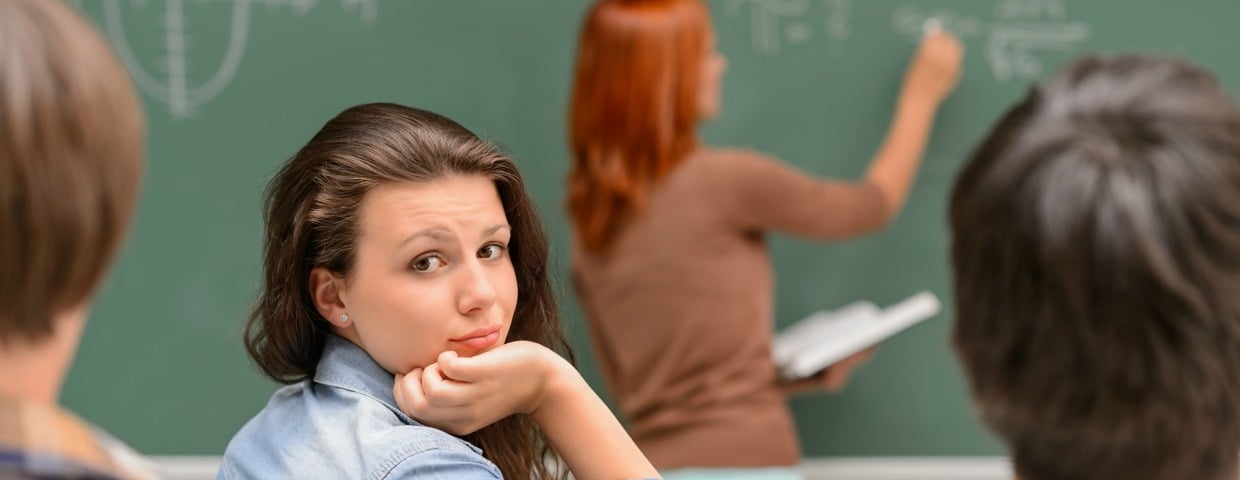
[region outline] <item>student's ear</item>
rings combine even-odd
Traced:
[[[332,325],[339,328],[346,328],[351,324],[351,320],[348,316],[347,307],[345,299],[344,279],[336,275],[324,267],[314,267],[309,276],[309,288],[312,300],[319,314]]]

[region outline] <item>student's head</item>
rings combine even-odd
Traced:
[[[80,325],[66,327],[57,320],[66,316],[82,319],[87,305],[99,287],[131,221],[139,186],[144,143],[142,111],[125,69],[100,36],[83,18],[57,0],[7,0],[0,2],[0,267],[0,347],[14,341],[39,344],[63,328],[80,329]]]
[[[574,164],[569,179],[569,208],[580,239],[592,250],[604,247],[628,215],[641,207],[648,187],[667,173],[697,145],[696,126],[702,120],[716,116],[720,108],[720,81],[727,62],[717,50],[707,8],[702,0],[600,0],[591,7],[581,29],[570,110],[570,135]]]
[[[966,371],[979,415],[1009,444],[1016,469],[1024,480],[1074,480],[1235,479],[1240,451],[1240,246],[1240,110],[1211,74],[1178,60],[1133,56],[1084,58],[1069,65],[1034,90],[1000,120],[960,174],[951,197],[952,256],[957,316],[953,342]]]
[[[452,120],[431,112],[390,104],[368,104],[349,108],[332,119],[280,169],[269,185],[265,203],[264,287],[247,327],[246,347],[263,372],[279,382],[291,382],[312,376],[329,332],[353,341],[389,372],[402,373],[433,363],[440,353],[451,349],[466,357],[495,347],[506,341],[529,340],[568,354],[547,274],[547,245],[535,208],[511,159]],[[507,475],[525,479],[536,463],[538,442],[528,419],[512,417],[477,433],[473,438]]]

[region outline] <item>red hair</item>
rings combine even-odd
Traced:
[[[568,180],[568,209],[579,240],[588,251],[601,251],[607,247],[628,218],[642,207],[650,187],[674,168],[697,144],[695,129],[698,118],[698,93],[710,15],[702,0],[600,0],[592,6],[582,27],[569,116],[573,164]]]

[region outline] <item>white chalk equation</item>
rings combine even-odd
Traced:
[[[1086,22],[1068,20],[1065,0],[1002,0],[996,4],[995,19],[990,21],[944,9],[930,9],[909,5],[901,7],[891,15],[892,26],[899,32],[912,40],[922,36],[921,26],[926,19],[934,18],[963,40],[980,39],[984,44],[984,55],[993,75],[999,82],[1039,79],[1046,71],[1042,55],[1049,52],[1069,54],[1079,49],[1090,36],[1090,25]]]
[[[1084,21],[1071,21],[1065,0],[999,0],[994,3],[993,14],[986,17],[961,13],[950,9],[927,6],[928,2],[899,6],[889,16],[891,28],[911,41],[917,41],[923,34],[923,28],[928,19],[934,19],[947,30],[967,42],[983,42],[982,52],[995,79],[1002,82],[1036,79],[1045,73],[1045,55],[1050,54],[1067,55],[1080,49],[1090,37],[1092,27]],[[748,15],[751,45],[754,52],[763,55],[778,55],[782,50],[805,45],[818,34],[816,17],[823,16],[821,34],[827,38],[829,52],[838,53],[856,30],[852,23],[854,4],[849,0],[729,0],[727,12],[732,15]]]
[[[101,0],[103,17],[101,22],[115,50],[128,67],[135,82],[144,93],[166,105],[169,113],[176,118],[192,117],[199,108],[220,94],[233,79],[241,65],[246,48],[252,13],[256,10],[271,13],[288,12],[297,15],[304,15],[314,8],[320,0]],[[363,24],[372,25],[377,15],[378,0],[338,0],[343,11],[351,15],[357,15]],[[141,29],[153,30],[159,37],[159,45],[136,49],[130,37]],[[227,18],[223,25],[193,23],[200,18],[212,19]],[[222,54],[210,52],[208,47],[216,46],[200,39],[217,40],[223,47]],[[152,56],[149,69],[138,54],[156,52]],[[131,17],[140,18],[141,22],[126,21]],[[221,27],[229,30],[221,36]]]
[[[776,54],[786,45],[799,45],[807,43],[815,37],[815,22],[808,20],[816,11],[811,0],[729,0],[726,10],[731,15],[748,14],[751,34],[751,45],[754,51],[763,54]],[[820,4],[824,15],[823,30],[834,46],[842,45],[851,35],[850,20],[852,0],[822,0]]]

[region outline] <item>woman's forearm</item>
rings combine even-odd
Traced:
[[[540,407],[530,415],[541,427],[552,445],[565,461],[575,477],[582,480],[603,480],[637,478],[658,478],[658,473],[635,444],[619,422],[605,404],[570,364],[564,362],[556,367],[560,370],[548,388],[547,396]]]
[[[884,141],[866,173],[865,179],[879,188],[885,201],[884,224],[893,219],[903,206],[916,175],[932,130],[937,103],[906,94],[899,99],[895,114]]]

